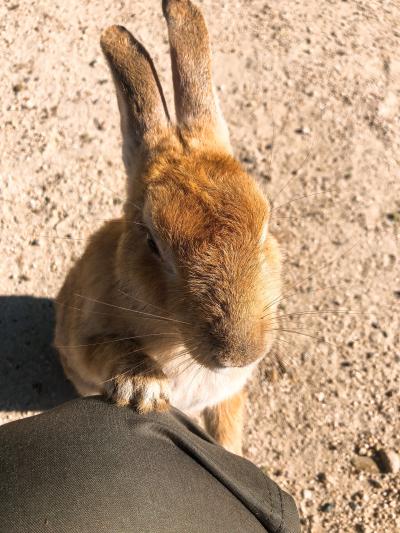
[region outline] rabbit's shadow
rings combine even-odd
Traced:
[[[54,325],[54,313],[53,302],[46,298],[37,298],[30,296],[0,296],[0,411],[38,411],[48,409],[76,396],[75,392],[65,377],[52,344]]]

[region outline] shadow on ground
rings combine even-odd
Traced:
[[[64,376],[56,353],[52,345],[54,326],[54,311],[53,302],[46,298],[37,298],[29,296],[0,296],[0,410],[9,411],[44,410],[55,406],[76,396],[74,390]]]

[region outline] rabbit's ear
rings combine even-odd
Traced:
[[[179,126],[191,136],[206,139],[211,135],[212,141],[216,142],[231,151],[228,130],[220,109],[212,78],[211,53],[208,33],[205,21],[201,11],[189,0],[163,0],[163,12],[167,22],[168,28],[172,69],[175,101],[176,116]]]
[[[167,134],[169,125],[169,120],[167,108],[158,77],[151,58],[145,48],[122,26],[113,26],[104,31],[101,37],[101,46],[110,67],[114,79],[121,118],[121,128],[123,136],[123,155],[128,171],[136,173],[144,161]]]

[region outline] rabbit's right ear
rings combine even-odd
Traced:
[[[123,158],[129,174],[134,177],[140,172],[141,166],[151,154],[156,147],[167,137],[170,123],[167,108],[158,77],[152,61],[148,53],[142,45],[122,26],[111,26],[102,34],[100,43],[112,73],[115,85],[121,118],[121,127],[123,138]]]
[[[203,142],[217,143],[231,153],[231,148],[228,130],[220,108],[212,77],[211,52],[207,27],[201,10],[189,0],[163,0],[162,5],[168,28],[175,101],[175,108],[177,121],[184,134],[188,134],[189,138]]]

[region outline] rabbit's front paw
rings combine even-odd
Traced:
[[[122,406],[130,405],[139,413],[143,414],[154,411],[166,411],[169,407],[169,387],[167,378],[159,376],[139,375],[135,375],[128,372],[124,372],[114,377],[106,383],[105,392],[108,397],[116,404]]]

